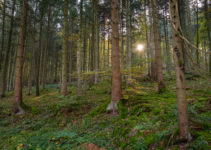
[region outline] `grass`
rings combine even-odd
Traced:
[[[15,149],[22,150],[52,150],[81,149],[81,145],[88,143],[92,143],[102,148],[111,149],[132,149],[137,150],[160,149],[178,149],[178,136],[176,95],[175,80],[166,81],[168,86],[165,92],[160,94],[156,92],[156,83],[151,81],[138,81],[134,80],[132,86],[126,89],[123,83],[123,97],[118,105],[120,116],[114,116],[105,110],[110,100],[111,87],[109,79],[107,79],[87,89],[86,95],[77,98],[77,90],[75,85],[67,88],[69,92],[67,96],[61,96],[58,89],[59,85],[48,85],[46,90],[42,90],[40,97],[35,97],[35,95],[27,96],[26,88],[24,91],[24,103],[32,109],[20,116],[15,116],[11,113],[13,93],[7,93],[7,98],[0,100],[0,149],[11,150]],[[188,90],[187,91],[187,97],[189,110],[191,134],[193,139],[189,144],[189,150],[207,150],[211,149],[211,106],[210,102],[211,90],[208,84],[203,80],[198,78],[195,80],[187,81]]]

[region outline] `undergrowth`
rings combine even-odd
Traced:
[[[69,92],[67,96],[61,96],[59,92],[59,85],[47,85],[47,90],[41,90],[41,96],[37,97],[34,95],[28,96],[26,88],[24,91],[24,105],[30,106],[30,110],[19,116],[14,116],[11,111],[12,105],[12,97],[13,93],[7,93],[7,98],[0,100],[0,149],[11,150],[15,149],[22,150],[33,150],[76,149],[80,149],[80,145],[87,143],[93,143],[99,147],[109,149],[132,149],[137,150],[160,149],[178,149],[179,145],[179,132],[177,120],[177,110],[175,80],[171,80],[167,81],[168,88],[162,93],[156,93],[156,83],[151,81],[140,81],[134,80],[132,85],[127,89],[123,83],[123,96],[118,105],[119,113],[118,117],[105,109],[110,101],[111,87],[109,78],[91,87],[87,87],[86,94],[81,97],[77,97],[77,90],[75,84],[68,87]],[[199,78],[188,82],[187,98],[188,102],[192,140],[189,144],[189,150],[207,150],[211,149],[211,106],[210,102],[211,90],[204,80]]]

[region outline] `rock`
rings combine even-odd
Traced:
[[[117,107],[118,103],[118,102],[111,101],[107,107],[106,111],[107,109],[109,111],[115,109],[113,110],[118,110],[118,105]]]

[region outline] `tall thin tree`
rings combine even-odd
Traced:
[[[163,75],[162,67],[161,50],[161,44],[159,32],[158,19],[158,15],[157,0],[151,0],[152,4],[152,8],[153,24],[154,37],[155,51],[156,64],[157,70],[157,76],[158,88],[158,92],[162,92],[165,87],[165,85]]]
[[[185,65],[183,55],[183,48],[182,44],[183,44],[182,40],[179,35],[180,34],[182,30],[181,29],[179,14],[178,8],[178,4],[177,0],[170,0],[170,5],[169,3],[172,25],[173,44],[174,58],[175,62],[176,78],[177,95],[178,103],[178,118],[179,122],[180,138],[183,141],[187,141],[191,139],[190,135],[188,121],[188,111],[186,98],[185,83],[185,75],[184,77],[185,69]],[[182,148],[180,149],[184,149],[186,148]]]
[[[111,11],[111,15],[112,37],[112,87],[111,100],[112,102],[111,105],[114,113],[117,109],[117,104],[120,99],[121,95],[121,81],[120,64],[120,57],[119,40],[119,1],[115,0],[112,0],[111,3],[112,10]]]
[[[77,53],[77,61],[78,69],[77,67],[78,71],[78,81],[77,85],[78,91],[78,96],[82,96],[82,92],[81,85],[82,87],[81,82],[81,65],[82,67],[81,57],[82,45],[83,37],[82,33],[83,35],[82,29],[83,31],[83,0],[81,0],[80,5],[80,26],[79,41],[79,45]]]
[[[3,69],[1,77],[1,81],[2,83],[1,88],[0,92],[1,90],[0,96],[3,97],[5,96],[5,93],[7,81],[8,68],[9,66],[8,67],[9,63],[9,56],[11,49],[11,45],[13,30],[14,18],[14,14],[15,10],[16,0],[14,0],[13,3],[11,15],[10,25],[9,34],[7,49],[5,55],[3,67]]]
[[[68,45],[68,4],[69,4],[68,0],[65,0],[64,5],[64,28],[63,43],[62,58],[62,80],[61,91],[62,95],[66,95],[67,93],[67,61]]]
[[[44,52],[44,57],[43,55],[44,59],[43,57],[44,61],[43,59],[43,67],[42,82],[42,88],[45,89],[46,78],[47,64],[48,54],[49,44],[49,40],[50,36],[49,38],[50,33],[51,21],[51,7],[49,4],[48,9],[48,20],[47,27],[46,40],[46,44]]]
[[[22,99],[22,83],[23,65],[23,59],[24,47],[26,35],[27,21],[27,8],[28,2],[27,0],[23,0],[22,2],[23,4],[22,9],[21,24],[18,41],[18,47],[17,51],[16,66],[15,83],[14,95],[14,99],[13,112],[15,113],[19,113],[23,112],[22,107],[21,109]]]
[[[44,10],[42,2],[40,2],[40,18],[39,22],[40,20],[40,24],[39,39],[39,44],[37,60],[36,73],[36,96],[39,96],[40,94],[39,88],[40,86],[40,65],[41,61],[42,45],[42,36],[43,32],[42,34],[43,28],[43,22]]]

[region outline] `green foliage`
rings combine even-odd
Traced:
[[[178,142],[179,132],[177,120],[177,112],[176,91],[174,83],[176,81],[169,80],[167,84],[169,89],[162,93],[156,93],[156,83],[150,81],[140,82],[134,79],[132,87],[123,90],[123,97],[118,104],[119,116],[113,116],[110,112],[106,112],[106,108],[110,102],[110,80],[105,80],[89,88],[86,95],[87,96],[77,97],[77,89],[75,85],[68,87],[70,93],[65,96],[61,96],[57,89],[58,85],[47,85],[48,89],[42,92],[40,97],[28,96],[24,92],[24,104],[31,109],[21,116],[11,116],[12,97],[0,102],[0,115],[4,118],[0,118],[0,145],[1,149],[52,149],[77,149],[85,143],[93,143],[100,147],[108,149],[128,149],[147,150],[153,147],[157,149],[165,149],[170,146],[173,149],[178,149]],[[210,118],[211,114],[209,105],[210,87],[201,85],[206,85],[204,81],[192,80],[190,84],[189,81],[187,86],[195,88],[190,88],[187,92],[187,96],[189,108],[189,114],[191,122],[191,134],[193,139],[189,145],[189,150],[206,150],[210,149],[211,138],[210,125]]]
[[[127,118],[128,112],[127,107],[124,106],[124,104],[126,100],[125,99],[121,99],[118,104],[118,108],[120,115],[121,120],[122,119]]]

